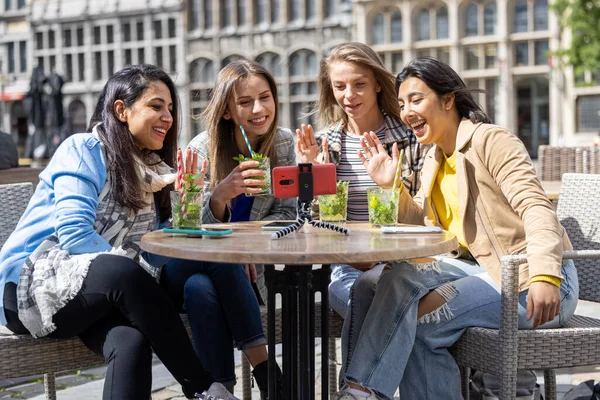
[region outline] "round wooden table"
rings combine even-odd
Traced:
[[[350,229],[350,235],[345,235],[331,230],[321,229],[306,225],[301,230],[278,239],[271,239],[272,231],[260,229],[267,221],[212,225],[206,227],[233,227],[233,234],[220,237],[190,237],[179,234],[166,234],[159,230],[144,235],[141,242],[141,248],[146,251],[165,256],[194,260],[220,262],[265,264],[265,278],[268,291],[268,338],[275,338],[275,294],[282,293],[282,357],[284,376],[284,391],[286,400],[314,399],[315,304],[314,297],[315,292],[321,292],[322,399],[328,399],[328,308],[328,287],[330,280],[330,264],[345,264],[403,260],[447,253],[459,247],[455,236],[447,232],[422,234],[382,234],[379,228],[371,228],[368,223],[346,223],[346,227]],[[269,339],[269,376],[275,376],[275,342]],[[269,398],[274,397],[275,381],[269,380]],[[283,271],[275,269],[274,264],[285,264]],[[313,269],[313,265],[320,265],[321,269]]]

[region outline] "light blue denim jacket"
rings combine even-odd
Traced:
[[[63,248],[73,254],[93,253],[112,250],[110,244],[97,233],[94,228],[98,198],[107,178],[106,164],[99,140],[89,133],[71,135],[59,147],[48,165],[40,174],[39,183],[24,213],[13,232],[0,251],[0,323],[5,326],[6,322],[2,300],[6,283],[11,282],[17,284],[24,261],[39,245],[49,235],[56,233]]]

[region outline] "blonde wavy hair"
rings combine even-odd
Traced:
[[[367,45],[359,42],[351,42],[338,45],[333,48],[328,56],[321,60],[318,78],[318,86],[319,98],[313,111],[317,114],[319,123],[324,127],[341,124],[346,127],[348,123],[348,116],[338,104],[334,96],[329,73],[330,65],[336,62],[350,62],[370,69],[382,90],[377,95],[378,107],[388,115],[400,119],[400,109],[398,103],[394,75],[386,69],[377,53]]]
[[[279,105],[276,82],[272,75],[261,65],[256,62],[243,59],[231,63],[222,68],[218,74],[207,107],[200,116],[204,122],[210,138],[209,162],[210,168],[210,181],[211,187],[215,187],[220,181],[227,177],[232,170],[237,166],[238,162],[233,159],[239,152],[235,139],[235,124],[232,119],[224,119],[235,85],[241,80],[253,76],[261,76],[266,80],[270,88],[275,105],[275,113],[273,121],[267,133],[261,137],[253,150],[270,158],[271,169],[277,165],[277,159],[274,146],[275,136],[278,127]]]

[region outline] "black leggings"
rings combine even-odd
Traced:
[[[151,392],[151,348],[181,385],[186,396],[190,397],[207,389],[213,381],[195,354],[188,336],[175,307],[158,283],[136,263],[126,257],[103,254],[96,257],[90,266],[88,274],[79,293],[52,317],[57,329],[47,336],[53,338],[68,338],[79,336],[86,346],[96,353],[102,355],[109,364],[106,376],[103,399],[148,400]],[[7,328],[16,333],[29,333],[18,320],[15,283],[5,285],[4,302]]]

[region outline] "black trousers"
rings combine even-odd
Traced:
[[[126,257],[103,254],[96,257],[90,266],[88,274],[79,293],[52,317],[57,329],[48,336],[54,338],[80,337],[87,347],[104,358],[109,364],[106,376],[103,399],[149,400],[151,392],[151,362],[153,350],[182,387],[185,395],[190,397],[207,389],[214,380],[203,367],[196,355],[175,306],[155,280],[136,263]],[[18,319],[15,284],[9,283],[5,286],[4,301],[7,328],[16,333],[29,333]]]

